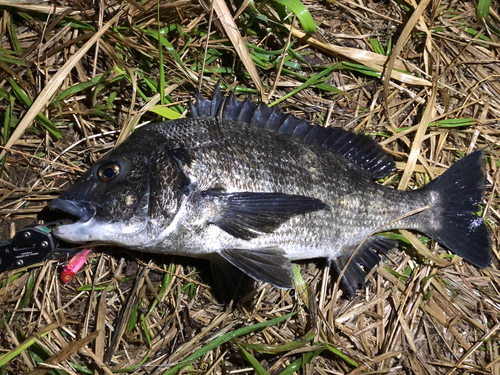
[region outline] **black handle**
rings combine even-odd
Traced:
[[[24,267],[41,262],[49,257],[50,254],[56,249],[50,233],[43,229],[34,227],[32,228],[26,228],[18,232],[10,241],[0,244],[0,271]]]

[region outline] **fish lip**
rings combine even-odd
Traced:
[[[82,202],[63,199],[57,198],[49,203],[48,208],[52,211],[61,212],[72,217],[76,219],[74,222],[86,222],[95,217],[97,212],[97,208],[95,204],[87,202]]]

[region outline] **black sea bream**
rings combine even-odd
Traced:
[[[316,126],[263,104],[237,101],[233,95],[225,99],[217,88],[212,101],[198,96],[196,105],[191,105],[191,118],[149,124],[136,130],[127,140],[92,166],[76,184],[49,205],[50,209],[76,217],[75,223],[57,227],[52,234],[63,240],[76,243],[111,244],[145,252],[186,255],[193,257],[222,257],[253,278],[283,288],[293,288],[292,260],[326,258],[339,272],[363,240],[367,239],[357,252],[346,271],[343,283],[351,294],[363,282],[366,271],[381,261],[374,248],[386,253],[395,243],[373,233],[402,228],[416,230],[426,234],[477,267],[486,267],[490,261],[491,247],[488,231],[481,217],[475,214],[482,199],[485,182],[485,164],[482,151],[474,152],[459,161],[440,177],[418,190],[402,191],[382,186],[373,181],[394,172],[394,162],[371,138],[338,128]]]

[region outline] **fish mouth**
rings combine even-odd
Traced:
[[[96,205],[91,203],[85,202],[80,202],[58,198],[51,201],[47,207],[50,211],[52,215],[57,217],[57,219],[69,219],[74,223],[79,222],[83,223],[88,221],[94,217],[97,213],[97,209]]]
[[[148,238],[148,220],[130,220],[127,222],[107,220],[103,220],[99,217],[101,206],[92,203],[72,200],[61,198],[56,198],[45,207],[53,220],[61,222],[64,218],[64,224],[55,226],[51,233],[54,237],[67,243],[75,244],[88,243],[95,245],[113,245],[131,248],[141,246]],[[42,219],[46,221],[46,215]]]

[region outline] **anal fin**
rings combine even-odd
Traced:
[[[225,249],[220,251],[220,255],[233,265],[257,281],[263,281],[282,289],[289,289],[294,288],[294,281],[292,264],[289,259],[285,257],[285,252],[279,248],[261,248],[257,249]]]
[[[386,254],[390,250],[397,247],[397,241],[380,236],[374,235],[365,242],[362,247],[358,250],[349,264],[347,264],[352,255],[341,256],[329,261],[337,276],[347,267],[341,280],[341,286],[350,296],[355,296],[357,289],[366,284],[366,274],[371,270],[378,265],[381,260],[380,256],[373,250],[376,249]]]

